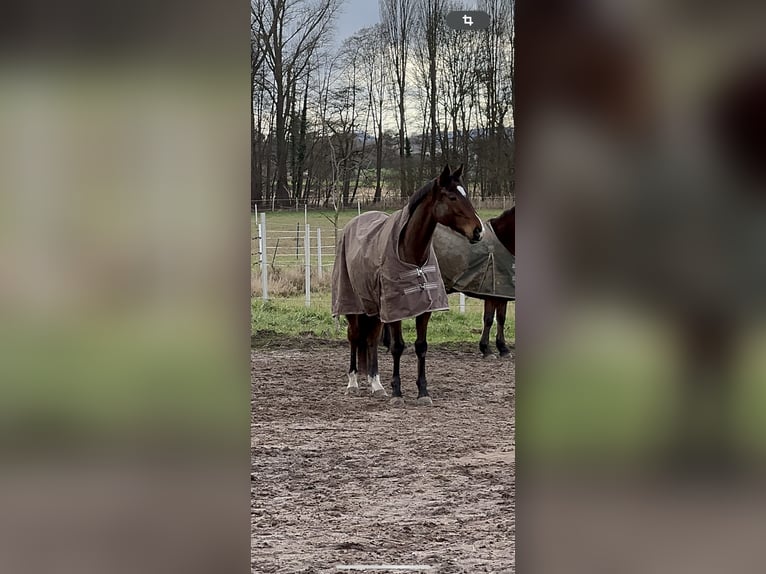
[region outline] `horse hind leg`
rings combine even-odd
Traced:
[[[381,343],[386,349],[390,351],[391,347],[391,332],[389,324],[383,324],[382,331],[382,336]]]
[[[492,299],[486,299],[484,302],[483,329],[479,347],[484,358],[492,357],[492,353],[489,346],[489,341],[490,331],[494,320],[495,308],[495,301]]]
[[[504,330],[508,301],[503,301],[498,303],[497,308],[497,333],[496,344],[500,357],[506,357],[510,355],[510,350],[506,344],[505,339]]]
[[[367,363],[368,368],[367,372],[370,389],[372,396],[378,398],[382,398],[388,396],[380,381],[380,377],[378,367],[378,342],[379,342],[383,325],[380,321],[378,317],[368,318],[368,324],[366,341]]]
[[[347,315],[348,322],[347,335],[350,346],[350,362],[348,374],[348,383],[345,391],[347,395],[359,395],[357,356],[359,336],[359,325],[358,316],[352,315]]]

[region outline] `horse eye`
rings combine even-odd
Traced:
[[[448,196],[450,201],[457,201],[458,197],[455,194],[451,194]]]

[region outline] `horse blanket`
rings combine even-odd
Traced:
[[[497,237],[489,222],[485,222],[485,233],[481,241],[471,244],[466,238],[446,227],[438,224],[433,239],[433,246],[439,262],[443,281],[448,293],[459,292],[478,298],[493,297],[515,300],[515,258]]]
[[[449,306],[446,291],[433,247],[429,245],[427,261],[421,267],[401,261],[398,254],[400,236],[409,218],[409,208],[405,208],[390,215],[374,211],[364,213],[354,218],[344,227],[337,247],[332,276],[332,316],[355,314],[378,315],[384,324],[416,317],[426,312],[448,310]]]

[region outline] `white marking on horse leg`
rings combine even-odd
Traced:
[[[348,375],[348,382],[347,389],[357,389],[359,388],[357,376],[357,372],[349,372]]]
[[[368,382],[370,385],[371,390],[371,394],[376,397],[383,397],[387,396],[386,392],[384,388],[380,382],[380,377],[378,373],[373,377],[368,376]]]

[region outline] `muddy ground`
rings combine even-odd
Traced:
[[[386,400],[374,399],[365,392],[361,397],[345,396],[347,349],[338,343],[313,341],[302,350],[298,344],[252,350],[251,488],[252,572],[307,573],[341,572],[337,565],[366,564],[420,564],[433,566],[432,573],[514,572],[514,359],[483,360],[471,344],[462,349],[428,348],[428,381],[434,407],[416,407],[416,358],[410,347],[402,359],[402,389],[407,403],[404,409],[391,408]],[[381,377],[390,395],[391,356],[381,356]],[[366,379],[359,382],[368,391]]]

